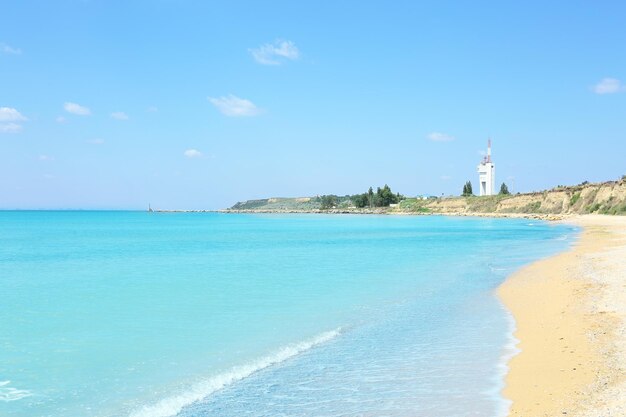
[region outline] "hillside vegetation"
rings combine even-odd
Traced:
[[[470,214],[507,213],[549,215],[584,214],[592,213],[616,215],[626,215],[626,178],[621,180],[601,183],[585,183],[574,186],[561,186],[546,191],[512,195],[500,195],[480,197],[475,196],[431,198],[425,199],[404,197],[390,207],[381,207],[373,208],[356,206],[350,196],[336,197],[336,204],[331,207],[324,207],[322,203],[325,196],[298,198],[274,198],[241,202],[236,204],[226,211],[281,212],[310,212],[373,213],[440,214]]]
[[[430,211],[444,213],[454,212],[465,213],[511,213],[534,214],[587,214],[591,213],[608,214],[619,214],[626,215],[626,180],[593,184],[583,184],[575,186],[559,187],[547,191],[513,195],[501,195],[481,197],[443,198],[428,202],[426,206]]]
[[[228,210],[244,210],[287,211],[338,210],[360,209],[365,208],[369,209],[384,208],[397,203],[406,198],[398,193],[394,194],[389,186],[385,184],[382,188],[379,186],[375,192],[371,186],[366,193],[342,196],[332,195],[325,195],[313,197],[291,198],[273,198],[257,200],[249,200],[245,202],[239,202]]]

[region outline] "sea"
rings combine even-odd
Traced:
[[[116,416],[138,417],[247,416],[505,416],[510,403],[501,395],[509,357],[515,354],[514,320],[494,294],[499,284],[523,265],[567,249],[577,239],[576,227],[533,220],[427,216],[287,214],[157,213],[133,211],[1,211],[0,216],[0,415],[5,417]]]

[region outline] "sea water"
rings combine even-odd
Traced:
[[[522,219],[341,215],[263,215],[196,213],[97,212],[0,212],[0,415],[9,417],[42,416],[397,416],[502,416],[508,407],[500,393],[508,357],[514,353],[513,321],[493,292],[507,276],[522,265],[565,249],[576,236],[572,227]]]

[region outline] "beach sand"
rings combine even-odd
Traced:
[[[515,335],[519,342],[520,353],[510,360],[504,396],[513,401],[509,416],[574,416],[599,417],[626,416],[626,217],[593,215],[572,217],[565,222],[583,227],[579,241],[568,251],[527,266],[508,279],[498,290],[498,294],[515,317],[517,328]]]

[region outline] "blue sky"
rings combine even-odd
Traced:
[[[12,1],[0,5],[0,208],[145,208],[149,203],[158,208],[222,208],[250,198],[356,193],[386,183],[403,194],[459,194],[465,180],[477,181],[476,167],[488,137],[492,137],[497,183],[504,181],[517,193],[565,184],[616,179],[626,173],[626,3],[620,1],[504,2],[456,2],[308,1],[276,2],[132,1]]]

